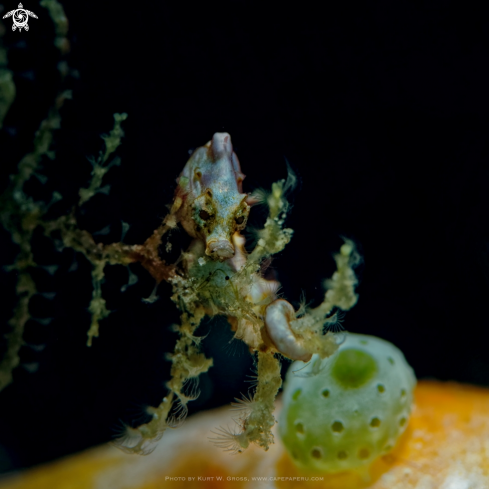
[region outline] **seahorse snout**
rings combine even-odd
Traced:
[[[234,247],[229,240],[221,239],[212,239],[207,242],[206,250],[206,254],[209,256],[223,259],[227,259],[233,257],[235,252]]]

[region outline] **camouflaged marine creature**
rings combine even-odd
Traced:
[[[264,279],[262,264],[270,256],[281,251],[291,239],[292,230],[283,227],[289,205],[284,196],[296,178],[290,171],[288,180],[274,183],[270,193],[245,194],[242,190],[243,174],[228,133],[216,133],[208,143],[194,152],[180,175],[172,207],[163,224],[143,246],[133,248],[134,256],[159,280],[165,279],[173,284],[173,299],[182,312],[179,330],[181,336],[172,355],[172,378],[168,384],[170,392],[158,408],[151,408],[152,421],[136,429],[128,428],[127,433],[119,442],[122,447],[133,452],[144,453],[168,426],[174,425],[187,411],[186,405],[193,397],[185,394],[184,384],[207,370],[213,363],[199,352],[200,339],[193,334],[204,316],[226,315],[237,339],[241,339],[257,357],[257,385],[254,394],[240,402],[236,429],[232,431],[221,429],[212,440],[223,448],[240,452],[253,442],[267,449],[274,439],[270,428],[276,423],[272,413],[274,399],[282,383],[280,375],[280,355],[295,360],[308,361],[314,353],[325,359],[337,350],[340,341],[333,332],[324,333],[324,326],[337,320],[330,316],[334,309],[349,310],[357,301],[354,289],[357,280],[351,267],[359,260],[352,243],[347,241],[335,257],[338,269],[330,281],[323,303],[315,309],[295,311],[289,302],[277,297],[278,282]],[[194,239],[177,266],[164,263],[155,254],[164,233],[178,224]],[[251,206],[261,201],[269,206],[269,214],[264,227],[259,233],[257,245],[250,254],[244,249],[245,238],[239,233],[245,228]],[[172,402],[177,401],[176,415],[172,415]]]
[[[273,415],[274,400],[281,385],[280,356],[307,362],[314,353],[322,359],[329,357],[339,348],[340,338],[330,330],[325,333],[325,326],[336,322],[336,309],[348,310],[358,301],[354,289],[357,281],[352,268],[359,260],[353,245],[348,239],[335,257],[338,269],[328,283],[324,301],[313,310],[302,306],[297,312],[290,303],[277,296],[278,281],[264,279],[263,272],[271,256],[281,251],[291,239],[293,230],[283,227],[289,206],[285,196],[296,178],[290,171],[287,181],[281,180],[273,184],[271,192],[243,193],[242,184],[244,177],[228,133],[216,133],[206,145],[195,150],[180,175],[170,211],[159,228],[141,245],[97,243],[89,232],[78,227],[75,211],[50,222],[43,219],[47,206],[32,202],[23,191],[23,186],[36,167],[20,167],[4,197],[5,209],[3,223],[22,246],[14,267],[20,271],[19,294],[23,294],[11,322],[14,332],[6,360],[0,366],[0,372],[5,378],[4,385],[11,381],[11,371],[18,363],[18,349],[21,342],[23,326],[29,317],[28,301],[37,292],[28,271],[31,254],[30,241],[34,227],[41,226],[45,234],[61,241],[61,245],[83,253],[92,265],[93,294],[89,307],[92,319],[88,334],[88,346],[99,333],[99,322],[109,314],[101,290],[105,265],[139,263],[155,278],[157,284],[165,280],[173,285],[172,299],[181,312],[180,323],[176,328],[180,336],[171,355],[171,378],[167,385],[169,392],[158,407],[147,409],[153,420],[137,428],[128,427],[116,444],[129,452],[142,454],[150,452],[168,427],[173,427],[186,417],[188,402],[196,398],[195,380],[213,364],[199,349],[202,338],[194,334],[204,316],[225,315],[236,337],[245,342],[256,359],[256,387],[254,392],[239,402],[235,431],[220,429],[212,441],[226,449],[239,452],[254,442],[266,450],[273,441],[271,430],[276,421]],[[115,114],[114,129],[104,137],[106,148],[93,163],[92,179],[89,186],[80,190],[79,208],[100,190],[103,176],[118,159],[110,159],[123,135],[121,124],[127,114]],[[173,263],[167,263],[159,254],[164,235],[179,225],[193,238],[189,248]],[[269,214],[254,249],[248,254],[241,232],[246,226],[251,207],[259,203],[268,205]],[[13,214],[20,216],[15,222],[7,217]],[[12,222],[23,225],[14,228]]]

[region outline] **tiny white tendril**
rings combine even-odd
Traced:
[[[329,317],[326,318],[325,323],[325,328],[329,331],[335,333],[342,332],[344,329],[343,323],[344,321],[345,314],[342,310],[338,310]]]
[[[242,394],[242,399],[236,398],[235,399],[236,402],[231,403],[232,408],[231,411],[238,412],[242,414],[242,416],[247,416],[253,409],[254,400],[252,394],[248,392],[248,395]]]
[[[170,428],[176,428],[180,426],[185,420],[188,414],[188,406],[181,400],[182,399],[178,397],[167,420],[167,423]]]
[[[256,371],[254,371],[252,375],[246,375],[247,379],[244,381],[250,384],[250,388],[256,388],[258,384],[258,372]]]
[[[197,377],[193,377],[188,379],[184,382],[183,386],[186,392],[185,397],[187,401],[195,400],[199,397],[200,393],[199,384],[199,378]]]
[[[228,427],[220,427],[215,430],[210,432],[217,436],[208,438],[216,447],[221,448],[225,451],[233,452],[235,454],[243,452],[249,446],[249,442],[244,431],[237,432],[233,430]]]

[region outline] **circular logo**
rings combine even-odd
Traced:
[[[27,31],[29,30],[28,21],[29,17],[38,18],[34,13],[28,10],[24,9],[22,4],[19,2],[18,8],[7,13],[3,18],[12,17],[13,22],[12,29],[14,32],[18,28],[20,32],[23,28]]]

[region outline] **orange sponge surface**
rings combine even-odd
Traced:
[[[393,451],[377,460],[365,471],[334,474],[300,472],[293,464],[276,435],[276,442],[267,453],[253,446],[241,454],[234,455],[221,451],[208,440],[218,426],[232,426],[231,414],[227,408],[201,413],[190,418],[182,427],[167,432],[152,454],[145,456],[127,455],[110,446],[103,446],[15,474],[4,476],[0,481],[0,489],[104,489],[217,488],[272,487],[347,489],[361,488],[384,489],[489,489],[489,389],[451,383],[420,381],[415,392],[415,405],[408,428]]]

